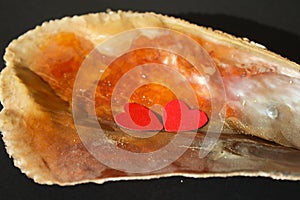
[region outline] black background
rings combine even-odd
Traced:
[[[113,1],[105,0],[78,0],[68,1],[16,0],[5,1],[0,0],[0,35],[1,39],[0,54],[4,55],[4,50],[11,40],[45,21],[66,16],[78,15],[87,13],[104,11],[109,8],[115,10],[151,11],[176,16],[198,24],[215,28],[242,37],[247,37],[292,60],[300,63],[300,12],[300,6],[297,0],[275,1],[268,0],[262,1],[255,0],[249,1],[234,0],[230,1],[204,0],[194,1],[188,0],[180,1],[176,0],[162,1],[154,0],[150,1],[142,0],[117,0]],[[251,178],[243,177],[221,178],[197,179],[177,177],[145,181],[131,181],[109,182],[102,185],[86,184],[70,187],[48,186],[38,185],[21,173],[19,169],[13,167],[12,159],[6,154],[3,142],[1,140],[0,145],[0,199],[81,199],[85,198],[102,199],[218,199],[277,199],[288,198],[299,199],[300,193],[300,182],[286,181],[277,181],[267,178]],[[1,67],[6,66],[2,60]]]

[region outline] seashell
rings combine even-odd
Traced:
[[[260,45],[225,33],[198,26],[182,20],[153,13],[140,13],[119,11],[84,15],[47,22],[26,33],[10,43],[5,54],[6,67],[0,74],[1,101],[4,107],[0,115],[0,127],[8,154],[13,157],[15,166],[37,183],[48,184],[71,185],[88,182],[101,183],[112,180],[146,179],[173,176],[182,176],[199,178],[237,176],[264,176],[277,179],[300,180],[300,126],[298,122],[300,118],[299,89],[300,91],[300,66],[267,50]],[[193,134],[191,131],[182,133],[179,140],[173,140],[176,133],[161,131],[150,137],[140,138],[130,135],[114,123],[111,105],[114,89],[119,79],[131,69],[130,64],[154,63],[168,64],[178,70],[186,80],[176,82],[181,88],[185,82],[189,82],[194,90],[199,104],[195,105],[187,95],[184,100],[193,108],[199,108],[207,113],[210,119],[209,124]],[[206,51],[202,54],[208,57],[215,68],[203,68],[202,75],[193,71],[191,64],[179,56],[162,49],[136,49],[118,57],[138,42],[150,41],[176,49],[181,45],[159,31],[163,29],[189,37]],[[100,80],[97,74],[89,73],[84,75],[82,85],[87,80],[96,81],[96,95],[85,89],[79,89],[81,103],[78,108],[74,103],[74,87],[80,66],[88,61],[92,51],[100,59],[116,58],[109,69],[105,68]],[[130,98],[131,102],[141,104],[159,113],[161,108],[154,108],[155,104],[163,105],[177,97],[165,87],[151,84],[137,88]],[[109,40],[119,34],[137,29],[141,32],[135,38],[129,37],[125,40]],[[84,106],[94,99],[98,125],[92,121],[91,110]],[[121,48],[117,49],[104,48],[93,51],[96,46],[104,43]],[[147,71],[157,76],[165,73],[156,67]],[[137,77],[132,75],[127,80],[126,87],[136,83]],[[74,123],[74,108],[79,112],[80,123]],[[120,90],[115,97],[121,101],[125,98]],[[127,152],[118,154],[112,147],[112,145]],[[213,117],[212,106],[219,110],[217,117]],[[176,91],[183,97],[187,94],[183,88]],[[166,75],[165,81],[178,78],[172,75]],[[99,123],[105,135],[99,138]],[[211,98],[216,96],[217,105],[212,105]],[[208,90],[203,82],[208,81],[212,90]],[[218,73],[221,79],[216,81],[213,75]],[[143,28],[157,28],[155,33]],[[191,54],[188,59],[195,60],[195,55]],[[170,148],[162,150],[167,144],[172,144]],[[141,74],[143,79],[150,79],[147,75]],[[176,157],[178,149],[185,149]],[[91,66],[99,65],[92,60]],[[189,141],[186,147],[182,141]],[[156,166],[157,162],[161,162],[161,166]],[[218,134],[216,127],[221,127]],[[78,134],[79,129],[85,133]],[[225,86],[220,88],[218,84]]]

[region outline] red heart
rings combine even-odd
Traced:
[[[199,128],[204,126],[208,121],[208,117],[207,116],[203,111],[197,110],[192,110],[183,102],[179,100],[173,100],[168,103],[165,107],[163,114],[163,119],[165,130],[169,132],[186,131],[195,130]]]
[[[115,121],[118,125],[127,129],[139,131],[145,131],[149,130],[153,131],[157,130],[161,130],[163,127],[161,123],[158,119],[156,115],[149,109],[148,108],[138,104],[134,103],[128,103],[124,105],[124,108],[125,112],[120,113],[114,116],[115,120]]]

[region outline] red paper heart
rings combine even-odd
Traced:
[[[138,104],[134,103],[128,103],[124,105],[124,108],[125,112],[120,113],[116,115],[115,116],[115,121],[118,125],[127,129],[139,131],[147,131],[151,130],[152,131],[161,130],[163,127],[161,123],[153,112],[149,109],[148,108]]]
[[[204,126],[208,121],[208,117],[207,116],[203,111],[197,110],[192,110],[183,102],[179,100],[175,100],[171,101],[165,106],[163,114],[163,118],[164,126],[165,130],[169,132],[186,131],[195,130],[199,128]]]

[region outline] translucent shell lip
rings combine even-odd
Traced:
[[[0,83],[1,102],[4,106],[0,116],[0,126],[8,152],[14,159],[15,165],[36,182],[43,184],[52,184],[69,185],[88,182],[102,183],[111,180],[145,179],[178,175],[193,177],[233,176],[237,175],[254,176],[265,176],[279,179],[300,180],[300,163],[299,142],[297,121],[298,117],[299,82],[300,74],[298,65],[260,47],[229,35],[194,25],[181,20],[152,13],[111,12],[87,15],[48,22],[25,34],[10,44],[4,57],[8,66],[1,72]],[[162,27],[185,33],[194,39],[207,51],[221,71],[229,100],[224,112],[219,114],[225,116],[225,126],[213,149],[203,158],[199,157],[199,151],[206,150],[201,144],[206,136],[214,136],[214,131],[207,134],[205,129],[200,129],[182,156],[164,168],[146,173],[134,173],[111,168],[100,162],[87,151],[76,132],[71,110],[72,85],[74,81],[71,71],[76,71],[78,66],[93,47],[115,34],[134,28],[143,28],[146,27]],[[153,151],[172,140],[173,133],[161,132],[149,140],[133,138],[123,133],[109,117],[100,117],[98,121],[109,139],[121,148],[134,152],[144,152]],[[83,119],[79,125],[89,134],[91,147],[97,152],[97,141],[93,140],[93,130],[97,127],[83,111]],[[47,65],[49,58],[60,67],[55,70]],[[100,106],[98,112],[106,116],[108,110]],[[168,101],[169,94],[157,99],[161,101]],[[191,134],[187,131],[181,136],[190,139]],[[87,100],[90,94],[86,91],[81,91]],[[64,57],[55,57],[57,52],[63,52]],[[197,77],[189,77],[198,83],[202,80]],[[153,94],[158,91],[153,85],[150,90]],[[123,157],[123,162],[131,162],[127,157]],[[108,148],[106,159],[111,159]],[[111,56],[111,52],[100,52]],[[57,43],[61,47],[56,50]],[[111,83],[105,82],[106,87]],[[89,77],[94,78],[92,73]]]

